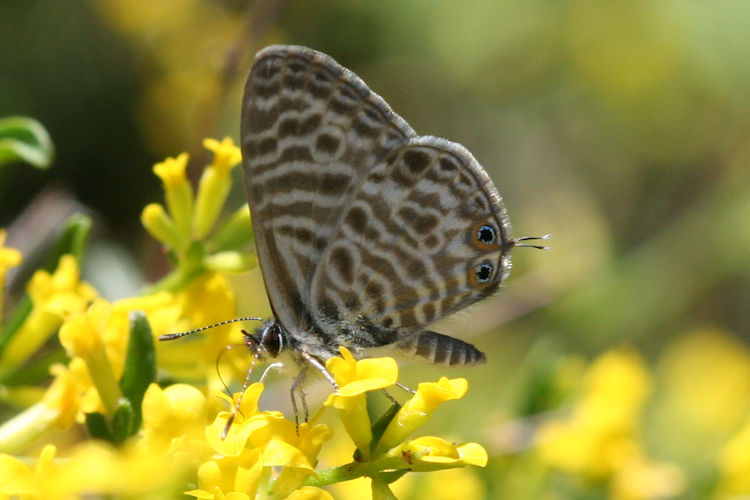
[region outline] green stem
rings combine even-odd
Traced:
[[[371,487],[372,491],[372,500],[397,500],[396,496],[393,493],[390,489],[387,483],[374,479],[373,478]]]
[[[153,294],[166,291],[168,292],[175,293],[184,289],[187,284],[205,272],[205,268],[201,266],[197,266],[190,269],[176,269],[150,287],[146,289],[145,294]]]
[[[306,481],[306,485],[318,487],[333,484],[363,477],[377,478],[382,477],[384,471],[391,471],[408,470],[411,466],[407,461],[400,457],[389,457],[367,462],[354,462],[344,465],[319,471],[316,477],[311,477]]]

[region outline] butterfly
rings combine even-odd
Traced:
[[[299,370],[291,391],[296,415],[294,392],[315,371],[337,386],[324,364],[344,346],[363,357],[369,348],[388,346],[405,355],[441,365],[470,365],[485,362],[485,355],[470,343],[427,329],[430,324],[494,293],[511,269],[510,251],[517,246],[543,247],[519,242],[536,238],[511,238],[508,216],[495,185],[470,152],[459,144],[431,136],[420,136],[356,75],[327,55],[302,46],[270,46],[257,53],[244,90],[240,133],[246,191],[252,217],[256,249],[274,318],[263,323],[254,334],[244,333],[257,361],[282,360]]]

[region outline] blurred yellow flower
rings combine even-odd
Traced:
[[[184,384],[175,384],[162,389],[156,384],[151,384],[145,393],[142,404],[143,420],[139,446],[168,455],[179,453],[188,453],[192,460],[211,451],[204,440],[205,428],[208,422],[208,408],[203,394],[197,388]]]
[[[162,162],[155,164],[153,168],[154,173],[161,179],[163,183],[168,211],[174,221],[178,233],[184,246],[190,241],[193,211],[193,191],[185,173],[189,157],[187,153],[183,153],[174,158],[168,158]],[[175,250],[184,251],[185,247],[179,247]]]
[[[594,361],[585,372],[580,399],[573,404],[569,418],[550,420],[541,426],[536,437],[539,454],[543,461],[555,468],[591,479],[610,481],[610,487],[614,498],[632,499],[675,496],[684,488],[682,475],[676,467],[652,462],[645,457],[640,441],[640,415],[650,388],[650,376],[643,361],[634,351],[626,350],[608,351]]]
[[[214,139],[205,139],[203,143],[205,147],[214,153],[214,160],[203,172],[200,181],[196,199],[193,236],[198,239],[204,238],[212,227],[223,207],[231,185],[230,170],[241,161],[241,151],[234,144],[231,138],[227,137],[221,142]]]
[[[173,220],[166,212],[163,206],[157,203],[151,203],[146,206],[142,212],[141,217],[141,223],[151,236],[163,244],[175,249],[180,247],[181,241],[181,236],[178,231]]]
[[[726,442],[720,452],[718,463],[719,467],[720,479],[718,487],[719,498],[741,498],[750,495],[750,422],[746,422],[739,431]]]
[[[4,498],[15,497],[21,498],[31,496],[39,496],[39,481],[45,479],[53,467],[52,460],[56,453],[56,448],[52,445],[46,445],[42,450],[37,461],[36,466],[32,469],[27,463],[7,454],[0,454],[0,497]]]
[[[0,375],[6,376],[22,363],[44,343],[56,330],[66,318],[83,311],[98,293],[87,283],[80,281],[80,272],[75,258],[69,255],[65,255],[60,258],[57,268],[53,274],[40,270],[33,275],[27,287],[33,306],[32,310],[20,328],[14,335],[6,347],[0,360]]]
[[[5,243],[7,236],[6,230],[0,228],[0,284],[4,283],[4,275],[9,268],[19,265],[22,259],[21,254],[17,249],[6,247]]]
[[[21,253],[17,249],[6,247],[5,243],[7,235],[5,229],[0,228],[0,320],[3,320],[3,304],[5,284],[5,278],[7,270],[20,264],[22,257]]]
[[[456,468],[443,470],[427,474],[407,474],[393,484],[393,491],[396,497],[404,500],[409,499],[452,500],[460,498],[462,500],[481,500],[489,498],[486,486],[473,468]],[[507,498],[514,498],[511,494]]]
[[[690,332],[672,341],[657,364],[657,376],[664,390],[658,409],[664,412],[658,415],[663,420],[664,432],[673,432],[678,436],[690,434],[696,447],[692,452],[705,449],[709,443],[718,443],[744,423],[750,410],[750,349],[745,342],[723,330],[712,328],[701,328]]]

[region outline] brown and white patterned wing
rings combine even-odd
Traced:
[[[415,134],[408,124],[391,110],[384,100],[370,90],[356,75],[342,67],[327,55],[304,47],[288,46],[271,46],[258,53],[245,87],[241,123],[241,143],[247,194],[252,215],[258,256],[275,318],[291,334],[315,333],[310,316],[310,288],[314,272],[336,228],[344,208],[349,206],[363,178],[390,153],[404,144]]]
[[[463,146],[436,137],[418,137],[394,150],[364,178],[355,195],[348,204],[318,266],[312,284],[312,314],[314,322],[343,345],[361,347],[385,345],[421,332],[429,324],[494,292],[510,270],[510,251],[513,246],[508,219],[497,190],[484,170]]]

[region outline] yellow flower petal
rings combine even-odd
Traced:
[[[170,213],[175,222],[176,227],[182,241],[186,242],[190,239],[191,221],[193,214],[193,196],[192,189],[186,177],[185,172],[189,156],[186,152],[175,158],[168,158],[162,162],[154,165],[153,170],[156,175],[160,177],[164,185],[166,202]]]
[[[0,494],[9,496],[20,495],[27,495],[35,492],[33,473],[29,466],[20,460],[10,455],[4,454],[0,454]]]
[[[4,246],[6,241],[7,233],[5,229],[0,229],[0,276],[4,276],[6,271],[10,268],[19,265],[22,259],[22,255],[18,250]]]
[[[304,454],[298,449],[285,441],[278,439],[271,439],[263,450],[263,462],[264,466],[275,466],[288,467],[300,469],[305,469],[313,472],[314,469]]]
[[[293,492],[284,499],[287,500],[334,500],[334,497],[328,492],[320,488],[309,486],[305,486]]]
[[[200,445],[207,420],[206,409],[206,400],[202,393],[194,387],[184,384],[175,384],[163,389],[154,383],[147,388],[142,404],[143,421],[142,428],[143,437],[142,442],[144,447],[154,450],[159,450],[163,453],[177,451],[182,448],[187,447],[191,449]]]
[[[485,466],[488,459],[487,453],[482,446],[476,443],[466,443],[457,445],[439,437],[425,436],[413,440],[389,451],[388,456],[396,456],[401,455],[410,465],[412,470],[419,471],[429,471],[470,465]]]
[[[151,236],[160,242],[175,250],[180,250],[182,239],[180,234],[173,220],[166,212],[162,205],[155,203],[151,203],[144,208],[141,215],[141,223]]]
[[[393,358],[374,358],[357,361],[351,354],[349,350],[340,346],[341,357],[332,357],[326,363],[326,369],[333,375],[339,387],[336,394],[343,397],[348,397],[391,386],[395,384],[398,378],[398,366]]]
[[[224,170],[228,171],[240,162],[242,158],[240,149],[234,144],[232,138],[227,136],[220,142],[215,139],[210,138],[204,139],[203,143],[204,147],[214,153],[214,159],[211,166],[220,170]]]
[[[204,146],[214,152],[214,161],[203,173],[200,180],[195,209],[193,235],[197,239],[203,239],[214,224],[224,204],[231,185],[230,171],[241,159],[240,150],[233,143],[231,138],[227,137],[220,143],[213,139],[204,139]]]
[[[26,287],[33,304],[33,309],[20,328],[7,344],[0,360],[1,373],[8,374],[26,360],[56,331],[64,320],[85,310],[88,305],[97,295],[96,291],[88,284],[80,281],[80,274],[76,260],[71,255],[64,255],[60,259],[54,275],[42,270],[35,273]]]
[[[240,492],[254,498],[262,477],[263,469],[261,450],[246,450],[240,457],[222,458],[205,462],[200,465],[198,472],[198,482],[200,489],[189,493],[200,498],[215,498],[212,496],[205,496],[211,492],[217,492],[228,495],[232,492]],[[197,496],[195,492],[202,492]]]
[[[436,383],[420,383],[416,393],[407,401],[390,422],[380,441],[376,454],[381,453],[396,445],[405,439],[417,428],[424,424],[435,410],[443,403],[450,400],[459,399],[465,394],[468,388],[468,382],[464,378],[452,379],[443,377]]]
[[[227,437],[223,437],[228,421],[232,416],[239,394],[235,394],[230,403],[230,410],[219,413],[212,423],[206,428],[205,433],[207,442],[216,452],[228,457],[237,456],[241,453],[251,435],[256,434],[255,439],[264,440],[256,435],[272,425],[270,421],[278,416],[269,412],[257,413],[258,401],[264,389],[264,384],[254,383],[247,388],[243,396],[239,411],[234,415],[234,419],[227,432]],[[266,436],[271,433],[266,432]]]

